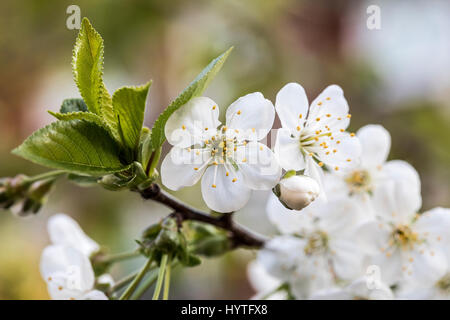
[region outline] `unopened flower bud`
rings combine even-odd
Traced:
[[[299,175],[291,174],[288,172],[285,176],[274,189],[275,194],[277,195],[280,201],[283,205],[289,209],[296,210],[300,210],[306,207],[318,197],[320,192],[320,187],[318,183],[313,179],[309,177],[303,175]]]

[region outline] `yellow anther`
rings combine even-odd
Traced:
[[[232,182],[236,182],[237,180],[238,179],[234,178],[233,177]]]
[[[346,159],[347,162],[351,162],[351,159]]]
[[[200,168],[195,167],[194,170],[196,171]]]
[[[185,130],[186,129],[185,125],[182,125],[182,129]]]
[[[242,162],[246,162],[247,161],[245,157],[244,159],[243,157]]]
[[[336,140],[336,144],[340,144],[340,143],[339,139],[337,142]]]
[[[329,155],[331,153],[328,151],[327,150],[326,155]]]
[[[314,138],[315,141],[319,141],[319,138],[317,137]]]
[[[226,176],[229,176],[229,172],[226,172]]]
[[[216,188],[216,185],[214,184],[212,184],[212,188]]]
[[[207,131],[209,129],[207,127],[203,130]]]
[[[317,116],[316,121],[320,121],[320,117],[318,117]]]
[[[350,136],[353,137],[355,136],[355,133],[350,133]]]
[[[318,130],[314,132],[318,135],[319,133],[320,135],[320,131]]]
[[[234,130],[236,131],[234,132],[239,133],[239,130],[237,129]]]
[[[322,102],[318,102],[318,106],[321,106],[322,104]]]
[[[298,126],[296,127],[297,131],[300,131],[302,129],[300,128],[302,127]]]
[[[337,151],[337,149],[335,149],[334,148],[333,153],[336,153]]]
[[[340,129],[340,132],[344,132],[345,130],[344,129]]]
[[[215,161],[214,160],[213,165],[218,165],[218,163],[219,162]]]
[[[337,120],[342,120],[342,118],[340,117],[338,117]]]
[[[302,115],[301,113],[299,116],[299,117],[301,120],[303,116]]]
[[[255,128],[252,128],[252,132],[255,132]]]
[[[329,97],[327,97],[326,100],[328,100],[328,101],[332,99]]]
[[[215,110],[217,106],[215,105],[211,108],[214,110]]]
[[[331,114],[326,114],[327,117],[331,117]]]
[[[319,162],[318,164],[321,168],[324,164],[323,162]]]
[[[234,151],[237,151],[237,147],[234,147]]]
[[[351,114],[347,114],[346,118],[347,116],[347,118],[351,118]]]
[[[336,165],[335,170],[338,171],[339,169],[338,165],[337,167]]]
[[[260,148],[261,152],[263,149],[263,147],[261,145]]]
[[[199,155],[201,153],[198,151],[197,150],[196,155]]]
[[[241,110],[238,110],[237,113],[239,116],[241,114]]]
[[[312,156],[313,156],[313,152],[312,154],[311,152],[307,155]]]
[[[191,152],[191,148],[189,146],[187,149],[188,152]]]
[[[227,131],[227,127],[225,126],[222,128],[223,132]]]

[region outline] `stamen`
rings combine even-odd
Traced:
[[[318,102],[318,106],[321,106],[322,104],[322,102]]]
[[[315,121],[320,121],[320,117],[319,117],[315,119],[317,120]]]
[[[323,162],[319,162],[318,164],[321,168],[324,164]]]
[[[185,125],[182,125],[182,129],[185,130],[186,129]]]
[[[299,117],[299,119],[302,119],[302,114],[300,114]]]
[[[209,129],[207,127],[203,130],[207,131]]]
[[[238,179],[234,178],[233,177],[232,182],[236,182],[237,180]]]
[[[347,116],[347,118],[351,118],[351,114],[347,114],[346,118]]]
[[[350,135],[351,137],[355,137],[355,133],[351,133]]]
[[[214,111],[216,109],[216,105],[215,104],[212,108]]]
[[[214,184],[212,184],[212,188],[216,188],[216,185]]]
[[[297,131],[300,131],[302,129],[300,128],[302,127],[298,126],[296,127]]]
[[[329,97],[327,97],[326,100],[328,100],[328,101],[332,99]]]
[[[239,116],[241,114],[241,110],[238,110],[237,113]]]
[[[336,165],[335,170],[338,171],[339,169],[338,165],[337,167]]]

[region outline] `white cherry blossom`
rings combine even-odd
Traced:
[[[218,119],[219,115],[219,108],[213,100],[205,97],[194,98],[172,114],[165,126],[165,134],[168,141],[173,147],[162,163],[161,170],[162,182],[167,188],[174,190],[193,185],[201,179],[201,187],[203,199],[210,209],[220,212],[230,212],[238,210],[244,206],[249,199],[252,190],[268,190],[275,186],[279,180],[281,174],[281,170],[271,150],[264,144],[258,141],[266,137],[273,124],[275,111],[272,103],[260,93],[251,93],[240,98],[229,106],[226,112],[226,121],[224,126]]]
[[[46,281],[51,298],[57,300],[106,300],[108,299],[103,292],[94,289],[95,279],[94,273],[90,262],[86,255],[72,247],[61,245],[50,245],[44,249],[41,257],[40,268],[42,277]]]
[[[387,181],[393,180],[395,183],[402,184],[412,193],[420,193],[420,180],[419,176],[413,167],[405,161],[398,160],[386,161],[389,154],[391,143],[391,138],[389,133],[385,128],[380,125],[375,125],[371,124],[363,127],[358,130],[356,135],[361,143],[362,150],[360,160],[354,167],[349,170],[341,171],[330,173],[325,173],[324,183],[327,195],[330,197],[337,197],[350,196],[354,201],[358,201],[363,205],[368,218],[372,218],[374,214],[371,200],[371,196],[376,188],[380,186]]]
[[[349,108],[341,88],[336,85],[328,86],[308,107],[308,100],[302,86],[296,83],[288,83],[277,93],[275,108],[281,122],[282,128],[278,130],[275,148],[275,153],[282,168],[286,170],[305,170],[305,174],[312,177],[322,183],[323,175],[322,166],[326,165],[331,171],[339,171],[354,166],[360,156],[361,148],[359,141],[355,134],[346,132],[350,119]]]
[[[421,204],[420,194],[409,192],[409,188],[403,188],[399,185],[391,182],[376,190],[374,194],[374,205],[377,215],[377,219],[363,224],[357,232],[357,240],[361,246],[371,257],[370,263],[380,267],[381,279],[388,285],[406,282],[413,280],[417,286],[427,286],[437,282],[444,277],[447,271],[447,260],[450,244],[450,215],[447,210],[437,208],[418,215]]]

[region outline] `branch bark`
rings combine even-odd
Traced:
[[[228,213],[224,214],[220,217],[214,217],[201,211],[191,207],[179,201],[163,190],[161,188],[158,184],[153,184],[146,189],[139,192],[142,198],[152,200],[161,203],[174,210],[173,214],[179,221],[192,220],[210,224],[228,231],[232,246],[232,248],[242,247],[257,248],[261,248],[264,244],[266,240],[237,224],[232,218],[232,214]]]

